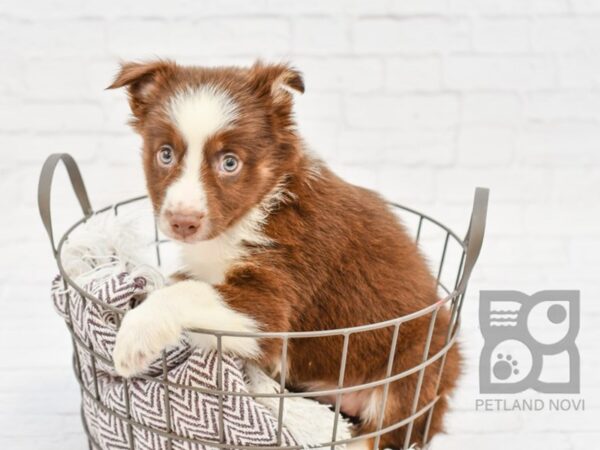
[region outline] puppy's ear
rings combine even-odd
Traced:
[[[287,104],[291,106],[292,96],[292,92],[304,93],[305,87],[302,75],[299,71],[286,64],[264,64],[259,61],[250,68],[251,85],[254,91],[260,96],[269,96],[275,105]]]
[[[127,87],[129,102],[133,114],[138,120],[142,119],[152,99],[158,90],[161,83],[167,82],[177,68],[174,62],[166,60],[157,60],[148,62],[127,62],[121,63],[121,67],[119,72],[111,85],[105,89],[111,89]]]

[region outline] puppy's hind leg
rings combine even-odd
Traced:
[[[412,415],[412,406],[416,382],[416,373],[400,381],[392,382],[389,387],[382,426],[382,430],[404,422]],[[404,449],[407,434],[410,427],[410,437],[407,448],[423,448],[425,435],[425,427],[427,419],[427,413],[412,418],[412,427],[409,422],[381,435],[378,446],[379,449]],[[382,396],[373,396],[373,402],[361,417],[361,424],[357,434],[368,434],[377,430],[379,421],[379,414],[381,407]],[[442,395],[438,400],[431,421],[428,437],[430,438],[441,430],[441,424],[442,418],[447,408],[447,399]],[[419,400],[416,412],[423,408],[432,400],[434,390],[426,389],[421,389]],[[374,410],[378,413],[373,415]]]

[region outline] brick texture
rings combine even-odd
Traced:
[[[306,74],[306,95],[297,98],[298,120],[309,145],[348,180],[380,191],[387,197],[433,214],[461,234],[466,230],[472,193],[476,184],[491,187],[488,237],[465,302],[462,337],[468,358],[448,422],[448,434],[436,438],[433,449],[514,449],[586,450],[598,447],[600,414],[600,380],[597,376],[599,327],[600,219],[600,0],[375,0],[280,0],[132,1],[37,0],[0,2],[0,209],[0,424],[0,448],[78,450],[85,447],[78,411],[78,392],[70,367],[70,339],[50,306],[49,282],[56,270],[37,214],[36,183],[42,160],[51,152],[70,151],[80,162],[94,206],[101,206],[145,191],[139,160],[139,140],[126,125],[128,111],[123,92],[105,91],[121,58],[172,57],[189,64],[248,64],[256,58],[291,61]],[[583,319],[578,341],[582,355],[582,397],[586,399],[585,413],[476,413],[478,354],[482,343],[477,320],[478,289],[520,289],[530,293],[547,288],[582,289]],[[79,216],[61,169],[54,192],[57,230],[62,230]]]

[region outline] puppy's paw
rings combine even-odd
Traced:
[[[117,336],[113,356],[114,365],[118,374],[124,377],[131,377],[144,371],[160,354],[167,347],[176,344],[181,336],[182,328],[168,311],[168,301],[160,296],[159,290],[143,303],[125,315]]]

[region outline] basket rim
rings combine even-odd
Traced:
[[[408,207],[395,202],[388,202],[391,207],[399,209],[419,217],[418,236],[423,222],[427,221],[437,226],[446,232],[444,247],[445,252],[450,236],[463,249],[455,285],[451,291],[437,278],[437,284],[446,294],[437,301],[425,307],[405,315],[383,321],[349,327],[320,330],[304,331],[264,332],[241,332],[199,328],[188,329],[185,331],[216,336],[219,339],[223,337],[296,339],[301,338],[313,338],[329,336],[347,336],[357,333],[396,326],[409,321],[428,314],[464,294],[467,286],[459,283],[464,267],[465,255],[468,249],[468,244],[465,239],[461,239],[453,230],[436,219],[413,208]],[[73,289],[80,295],[97,305],[121,316],[127,312],[104,302],[81,287],[67,274],[62,262],[62,249],[72,232],[89,220],[90,218],[113,210],[117,215],[119,207],[148,199],[148,195],[140,195],[104,207],[94,211],[90,215],[86,215],[72,224],[61,237],[56,248],[56,262],[63,282]],[[158,246],[161,242],[157,241],[153,243]]]

